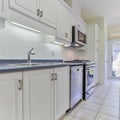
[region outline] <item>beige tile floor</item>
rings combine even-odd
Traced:
[[[97,85],[94,92],[86,101],[82,101],[73,109],[62,118],[60,119],[63,120],[120,120],[120,80],[110,80],[104,85]]]

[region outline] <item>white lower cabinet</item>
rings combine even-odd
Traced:
[[[29,71],[22,72],[8,73],[0,74],[0,120],[59,120],[65,113],[69,108],[69,67],[61,67],[57,68],[45,69]]]
[[[69,107],[69,67],[62,67],[60,68],[36,70],[34,71],[23,72],[23,103],[24,109],[23,107],[24,113],[24,120],[59,120],[59,119],[66,111]]]
[[[55,120],[59,120],[61,117],[62,116],[65,114],[66,110],[70,109],[69,108],[69,68],[67,67],[61,67],[63,68],[58,68],[54,69],[54,74],[55,72],[57,76],[57,80],[55,80],[55,91],[54,89],[55,93]]]
[[[10,73],[0,74],[0,120],[23,120],[22,117],[22,91],[21,87],[22,79],[22,72],[18,73]]]
[[[46,69],[44,70],[40,70],[24,72],[23,75],[23,95],[24,111],[24,120],[54,120],[53,117],[53,93],[52,95],[53,89],[53,81],[51,81],[50,76],[52,73],[52,69]]]

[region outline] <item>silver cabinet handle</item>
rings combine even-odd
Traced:
[[[51,80],[54,81],[54,74],[51,74]]]
[[[19,84],[18,90],[23,90],[23,80],[18,80]]]
[[[40,9],[37,9],[37,16],[41,15],[40,14]]]
[[[57,73],[55,73],[54,76],[54,80],[57,80]]]

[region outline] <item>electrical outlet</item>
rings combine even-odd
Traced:
[[[51,55],[54,56],[55,55],[54,50],[51,50]]]

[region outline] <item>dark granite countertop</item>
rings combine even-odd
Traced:
[[[14,60],[10,59],[12,60],[0,60],[0,73],[9,72],[14,72],[27,71],[31,70],[46,69],[60,67],[68,66],[72,66],[81,65],[81,63],[66,63],[62,61],[64,60],[33,60],[32,59],[31,64],[29,64],[25,61],[27,60]]]

